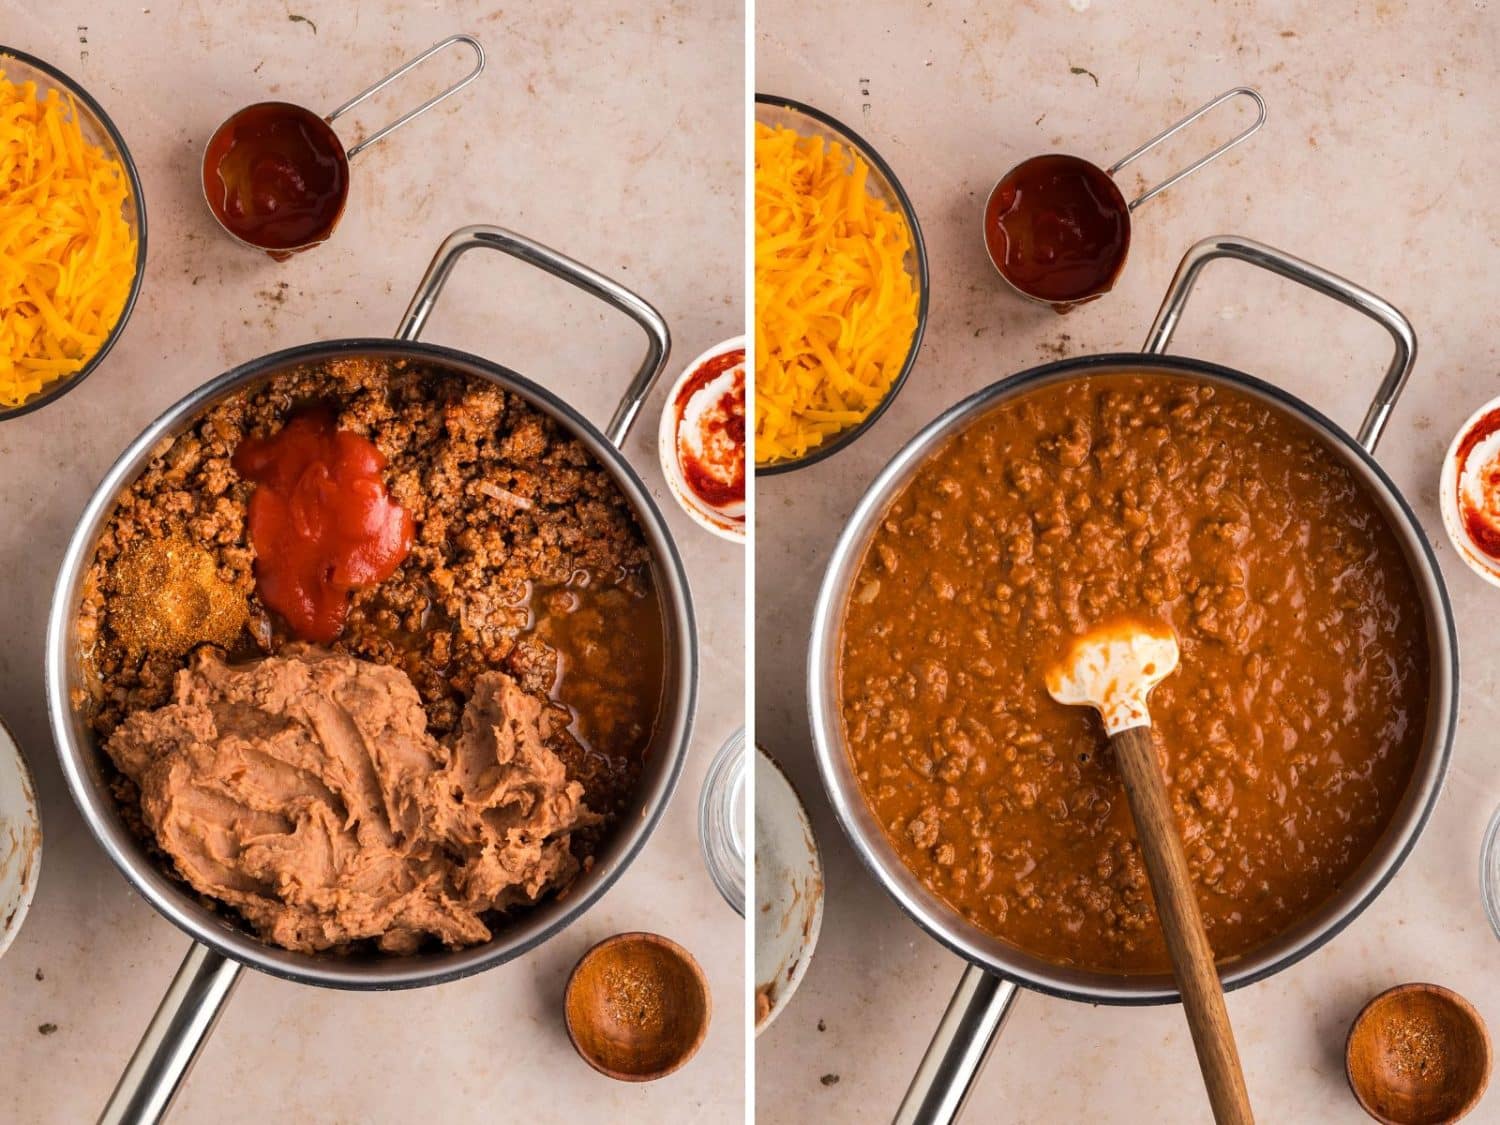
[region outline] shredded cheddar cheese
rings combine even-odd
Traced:
[[[755,147],[756,463],[768,465],[801,457],[831,436],[863,420],[883,399],[905,362],[917,325],[918,293],[903,261],[912,248],[911,234],[902,215],[865,189],[870,167],[855,153],[835,142],[757,123]]]
[[[55,382],[77,373],[100,350],[121,314],[134,278],[138,244],[123,216],[129,184],[121,165],[83,137],[76,106],[53,89],[40,98],[35,82],[12,83],[0,68],[0,407],[19,406]]]

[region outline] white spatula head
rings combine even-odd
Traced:
[[[1131,621],[1099,627],[1074,640],[1063,660],[1047,671],[1046,684],[1049,694],[1061,704],[1093,706],[1100,713],[1108,734],[1113,735],[1128,728],[1151,725],[1146,701],[1151,690],[1177,667],[1179,656],[1177,641],[1170,628],[1160,623],[1147,624]]]

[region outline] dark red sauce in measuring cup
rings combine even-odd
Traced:
[[[264,250],[287,252],[324,240],[331,232],[344,208],[348,192],[348,165],[342,145],[332,128],[312,111],[289,103],[267,102],[246,107],[223,123],[210,140],[203,164],[203,186],[208,203],[218,219],[236,237]]]
[[[1112,287],[1124,264],[1130,241],[1130,211],[1119,188],[1105,171],[1083,159],[1061,154],[1032,157],[1013,168],[992,191],[985,208],[984,233],[990,256],[1003,276],[1024,294],[1062,307],[1103,295]]]
[[[255,578],[261,601],[281,615],[298,639],[326,644],[336,639],[344,627],[351,592],[386,581],[396,570],[412,548],[414,533],[413,516],[388,495],[383,478],[387,460],[374,444],[357,433],[337,429],[330,411],[315,409],[295,416],[273,437],[242,440],[231,461],[237,472],[256,485],[248,503],[247,520],[250,541],[256,553]]]

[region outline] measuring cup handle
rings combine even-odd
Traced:
[[[478,40],[466,34],[457,34],[442,40],[405,63],[330,113],[325,119],[330,124],[426,60],[450,45],[461,44],[470,48],[475,56],[475,66],[466,75],[442,91],[383,127],[346,151],[346,159],[351,161],[364,150],[435,106],[477,78],[485,67],[485,53]]]
[[[97,1125],[150,1125],[163,1120],[190,1071],[240,976],[241,965],[204,945],[194,944],[184,959],[100,1117]]]
[[[1149,354],[1164,354],[1197,278],[1207,263],[1220,258],[1233,258],[1285,277],[1357,310],[1379,323],[1389,332],[1396,346],[1391,360],[1356,437],[1359,444],[1373,454],[1387,420],[1401,394],[1416,360],[1417,342],[1411,322],[1384,298],[1350,281],[1303,260],[1254,241],[1233,236],[1217,236],[1200,241],[1187,252],[1178,267],[1142,349]]]
[[[969,964],[964,973],[894,1118],[891,1125],[948,1125],[956,1121],[1020,990],[1017,985]]]
[[[654,307],[638,295],[592,269],[553,250],[513,232],[494,226],[476,225],[459,229],[449,236],[436,253],[407,308],[396,334],[398,339],[415,340],[419,336],[459,256],[476,246],[500,251],[528,263],[570,283],[632,317],[646,333],[648,343],[646,355],[603,432],[616,447],[622,445],[644,401],[665,366],[670,352],[670,335],[664,319]]]
[[[1207,154],[1146,191],[1128,204],[1128,209],[1133,212],[1136,208],[1226,153],[1258,131],[1266,120],[1266,106],[1263,98],[1255,89],[1248,87],[1236,87],[1224,92],[1156,135],[1118,161],[1107,170],[1111,178],[1131,163],[1224,102],[1237,97],[1247,97],[1255,104],[1257,112],[1256,120],[1242,131]]]

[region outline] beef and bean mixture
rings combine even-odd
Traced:
[[[528,693],[549,697],[558,720],[550,745],[585,789],[587,807],[606,816],[602,830],[575,834],[575,846],[590,852],[632,796],[663,692],[663,626],[645,541],[628,501],[590,453],[550,417],[489,382],[405,361],[362,356],[298,367],[237,394],[204,414],[192,428],[165,446],[125,494],[102,534],[86,583],[79,627],[93,695],[83,700],[102,739],[131,713],[167,703],[175,674],[189,662],[185,643],[195,621],[230,627],[234,638],[214,637],[233,660],[278,652],[290,639],[285,624],[258,601],[245,520],[250,487],[230,462],[246,437],[268,437],[309,407],[333,411],[338,427],[368,437],[388,460],[386,484],[393,499],[414,516],[415,534],[410,553],[391,579],[353,594],[346,625],[332,649],[405,670],[423,698],[431,731],[441,739],[453,733],[477,675],[492,668],[510,673]],[[144,632],[131,598],[143,567],[166,585],[151,602],[152,628]],[[238,599],[243,628],[224,606]]]
[[[1220,960],[1245,953],[1316,909],[1360,866],[1392,816],[1413,772],[1427,717],[1428,655],[1422,604],[1395,535],[1356,479],[1301,422],[1246,395],[1168,374],[1101,376],[1037,389],[1002,404],[936,452],[893,503],[876,530],[853,586],[841,637],[841,709],[847,745],[864,794],[902,860],[938,895],[982,929],[1035,955],[1085,968],[1126,973],[1165,971],[1169,966],[1126,801],[1096,714],[1050,700],[1043,676],[1073,637],[1122,616],[1163,620],[1178,634],[1182,664],[1152,694],[1155,737],[1210,938]]]

